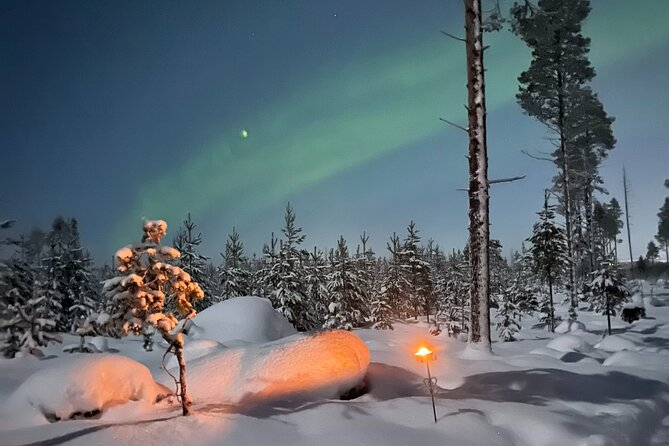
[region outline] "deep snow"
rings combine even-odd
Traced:
[[[318,396],[305,402],[283,395],[256,399],[251,405],[218,401],[222,387],[231,372],[243,385],[254,386],[281,373],[279,369],[266,368],[260,358],[275,351],[266,345],[254,344],[230,348],[223,347],[242,337],[230,333],[205,342],[208,323],[201,323],[203,332],[195,336],[213,349],[188,363],[195,415],[181,418],[178,405],[132,402],[105,410],[100,419],[67,421],[31,427],[4,426],[0,434],[0,444],[21,444],[49,440],[49,444],[110,444],[349,445],[584,445],[669,445],[669,306],[646,306],[647,318],[628,325],[617,316],[612,320],[614,336],[604,337],[607,317],[582,310],[579,314],[580,325],[566,328],[564,334],[552,334],[537,326],[537,319],[524,317],[518,343],[493,342],[494,356],[480,359],[466,359],[465,344],[443,334],[433,338],[424,322],[396,324],[394,331],[354,330],[368,347],[372,358],[365,378],[369,393],[349,401]],[[34,372],[48,373],[57,358],[46,359],[22,358],[0,361],[0,402],[4,400]],[[148,366],[155,379],[169,386],[159,366],[163,351],[157,344],[154,352],[143,352],[141,337],[109,341],[109,347]],[[303,334],[270,343],[281,347],[281,358],[288,366],[309,370],[321,364],[317,351],[306,351],[298,346]],[[436,398],[438,423],[433,423],[430,399],[424,390],[425,364],[417,362],[412,354],[421,345],[431,346],[438,358],[429,365],[440,389]],[[63,358],[98,357],[102,355],[64,354],[58,345],[48,347],[47,354]],[[669,290],[654,289],[658,303],[669,303]],[[248,352],[249,363],[239,356],[239,352]],[[567,307],[558,306],[558,314],[566,315]],[[239,369],[236,375],[226,368]]]

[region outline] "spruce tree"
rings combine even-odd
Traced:
[[[233,297],[251,295],[250,285],[251,275],[248,269],[248,260],[244,254],[244,248],[236,229],[233,227],[232,233],[228,235],[228,239],[225,246],[225,253],[221,253],[223,260],[220,273],[220,280],[222,287],[221,300],[225,300]]]
[[[521,314],[518,306],[518,302],[522,297],[523,290],[518,285],[517,281],[513,280],[511,285],[504,290],[498,303],[498,309],[497,316],[498,320],[497,325],[498,334],[500,339],[505,342],[516,340],[515,335],[521,329],[520,322]]]
[[[190,275],[193,281],[199,284],[204,294],[204,298],[196,301],[196,309],[200,311],[209,306],[214,302],[214,290],[215,286],[208,271],[208,257],[201,254],[198,251],[202,241],[201,233],[195,231],[197,226],[192,220],[190,212],[179,228],[173,242],[174,247],[179,251],[181,255],[176,261],[177,265]]]
[[[0,351],[6,357],[14,357],[19,351],[38,356],[43,356],[40,347],[45,347],[51,342],[62,342],[61,337],[55,332],[56,324],[52,306],[49,301],[50,296],[44,292],[44,287],[39,281],[35,272],[29,264],[23,261],[16,260],[0,265],[0,290],[3,290],[3,297],[0,301]]]
[[[569,261],[568,252],[564,230],[556,225],[554,221],[555,215],[555,207],[548,205],[548,194],[545,195],[544,208],[539,214],[539,221],[534,224],[533,234],[528,240],[531,244],[529,251],[533,261],[533,269],[540,279],[547,283],[549,291],[548,310],[547,318],[549,331],[553,332],[555,328],[553,293],[553,287],[565,270]]]
[[[630,293],[625,283],[624,278],[616,266],[610,260],[604,260],[599,270],[594,272],[590,287],[593,294],[593,298],[594,310],[602,313],[607,316],[608,334],[611,335],[611,316],[615,316],[617,311],[627,299]]]
[[[410,304],[412,308],[413,315],[416,319],[421,311],[426,314],[428,323],[429,323],[429,314],[433,306],[433,285],[431,280],[429,263],[424,260],[420,239],[419,232],[412,220],[407,228],[407,236],[404,241],[402,252],[402,268],[406,278],[407,290]]]
[[[275,309],[284,316],[299,330],[307,330],[314,327],[315,323],[313,313],[309,308],[305,293],[304,278],[305,274],[303,261],[306,256],[300,247],[305,238],[301,228],[295,225],[295,214],[288,203],[284,217],[285,225],[282,230],[283,236],[280,242],[278,258],[272,266],[268,276],[273,281],[270,299]]]
[[[360,326],[365,319],[365,299],[359,278],[356,274],[355,261],[349,255],[345,240],[342,235],[337,244],[337,248],[332,257],[332,270],[328,276],[328,289],[330,300],[328,307],[328,312],[325,318],[324,328],[330,329],[335,328],[350,330],[355,327]]]

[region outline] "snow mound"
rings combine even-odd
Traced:
[[[630,301],[624,304],[622,308],[644,308],[644,299],[641,295],[640,293],[636,293],[631,296]]]
[[[274,310],[268,299],[252,296],[234,298],[212,305],[193,318],[190,337],[198,339],[212,339],[228,345],[228,341],[242,341],[252,343],[260,343],[274,341],[297,333],[287,319]]]
[[[554,339],[548,343],[546,347],[561,352],[568,352],[572,351],[583,352],[589,352],[592,348],[588,343],[578,336],[570,334],[565,334]]]
[[[109,407],[126,403],[130,401],[143,401],[154,403],[160,395],[168,394],[169,390],[154,381],[148,368],[141,364],[125,356],[103,354],[105,355],[84,355],[70,357],[49,367],[39,370],[22,383],[6,401],[0,411],[0,419],[10,427],[15,428],[43,424],[60,420],[66,420],[81,415],[93,415],[103,411]]]
[[[362,383],[370,361],[370,355],[367,345],[356,335],[348,331],[337,330],[310,334],[299,334],[274,342],[224,350],[204,356],[187,365],[189,392],[196,403],[205,402],[251,404],[262,401],[306,401],[319,399],[336,398]],[[169,384],[169,377],[164,383]]]
[[[621,351],[613,354],[603,362],[603,366],[614,366],[631,367],[652,370],[661,370],[666,367],[667,361],[667,356],[648,353],[625,351]]]
[[[570,322],[568,321],[564,321],[558,325],[555,329],[555,333],[560,334],[565,334],[570,332],[585,331],[587,327],[582,322],[578,321],[574,321]]]
[[[635,351],[641,349],[638,345],[632,341],[620,335],[611,335],[606,337],[599,343],[595,345],[595,348],[609,352],[617,352],[625,350],[630,350]]]
[[[184,347],[184,358],[187,363],[191,361],[214,352],[219,351],[225,348],[224,345],[214,340],[206,339],[192,339],[187,342]],[[173,354],[166,364],[167,368],[176,368],[178,364],[175,356]]]

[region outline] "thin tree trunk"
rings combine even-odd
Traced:
[[[563,200],[568,260],[568,281],[570,302],[570,306],[568,315],[570,322],[577,319],[576,310],[577,306],[575,292],[575,284],[574,259],[571,208],[570,185],[570,180],[568,158],[566,143],[565,126],[565,110],[562,72],[558,70],[557,75],[558,99],[558,106],[559,110],[558,121],[560,145],[560,153],[562,157]]]
[[[607,318],[608,330],[608,335],[611,335],[611,322],[610,315],[611,311],[610,310],[610,306],[609,293],[605,291],[606,303]]]
[[[470,323],[469,344],[478,344],[485,350],[491,351],[489,303],[489,235],[488,194],[486,130],[485,86],[483,61],[482,20],[481,0],[465,0],[465,14],[468,102],[469,161],[469,231],[471,278],[470,289]]]
[[[189,406],[192,404],[187,392],[186,371],[186,366],[185,361],[183,355],[183,343],[177,342],[175,346],[175,354],[179,367],[180,395],[182,406],[182,413],[185,417],[190,414]]]
[[[634,260],[632,251],[631,232],[629,220],[628,203],[628,190],[625,167],[623,170],[623,178],[624,194],[625,214],[627,231],[629,252],[630,258],[630,271],[633,280],[635,278],[634,271]]]
[[[550,331],[553,332],[555,331],[554,310],[553,291],[553,287],[552,278],[550,274],[550,268],[549,271],[548,277],[549,291],[549,296],[550,308],[549,323]]]

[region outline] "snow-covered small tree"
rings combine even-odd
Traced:
[[[394,233],[387,245],[387,249],[390,254],[390,258],[387,263],[387,268],[385,268],[383,282],[381,287],[384,301],[388,303],[395,316],[402,318],[409,316],[410,306],[406,291],[408,286],[402,265],[402,247],[399,237]]]
[[[426,315],[429,324],[429,315],[434,305],[433,298],[433,285],[431,280],[430,267],[429,263],[423,259],[423,251],[420,245],[420,240],[419,232],[412,220],[407,228],[407,237],[405,238],[402,253],[402,266],[408,287],[409,298],[413,311],[413,315],[417,318],[421,308]]]
[[[521,315],[517,305],[517,300],[523,291],[518,288],[515,282],[504,290],[498,303],[497,321],[497,327],[499,338],[505,342],[516,340],[515,335],[520,329],[520,319]]]
[[[327,273],[328,267],[321,251],[314,247],[314,250],[310,253],[307,266],[305,268],[305,293],[308,303],[308,307],[312,310],[315,322],[318,326],[322,326],[329,302],[329,295],[327,287]]]
[[[232,297],[242,296],[246,296],[250,294],[250,284],[251,274],[247,267],[248,260],[244,254],[244,249],[243,244],[235,228],[233,226],[232,233],[228,235],[228,239],[225,246],[225,253],[221,253],[224,262],[221,267],[220,274],[220,280],[222,287],[221,300],[226,300]]]
[[[180,252],[180,256],[176,263],[183,270],[190,275],[193,281],[198,283],[204,294],[204,298],[196,301],[196,310],[201,311],[214,303],[214,299],[216,286],[208,270],[209,262],[209,258],[199,253],[199,248],[202,242],[202,238],[201,233],[195,231],[197,226],[192,220],[189,212],[186,219],[179,228],[173,242],[175,249]]]
[[[328,276],[328,288],[330,300],[328,307],[328,313],[325,319],[324,328],[339,328],[349,330],[361,324],[365,318],[365,297],[362,291],[361,282],[356,273],[355,262],[349,255],[345,240],[342,235],[338,241],[337,248],[333,255],[332,264],[332,271]]]
[[[139,245],[122,248],[116,253],[116,259],[121,275],[108,280],[104,284],[103,289],[108,301],[105,315],[97,319],[105,322],[110,331],[118,336],[124,336],[130,333],[140,336],[148,326],[153,326],[169,345],[169,349],[175,353],[179,367],[178,394],[181,400],[183,414],[188,415],[191,402],[187,392],[185,360],[183,354],[184,343],[183,332],[189,319],[195,315],[194,302],[203,298],[204,294],[198,283],[193,281],[190,275],[181,268],[170,263],[179,258],[180,254],[178,250],[167,246],[160,246],[160,241],[166,234],[167,225],[163,220],[145,222],[143,228],[143,236]],[[164,310],[172,307],[185,319],[180,325],[175,315]]]
[[[601,262],[601,268],[594,272],[590,287],[593,297],[594,310],[607,315],[608,334],[611,335],[611,316],[615,316],[617,311],[627,299],[630,294],[629,290],[625,283],[624,278],[614,263],[607,260]]]
[[[62,342],[61,336],[55,333],[56,322],[53,311],[53,307],[48,303],[49,295],[44,290],[30,265],[21,261],[13,261],[9,264],[0,266],[0,289],[4,289],[4,295],[0,303],[0,352],[7,357],[13,357],[19,352],[24,352],[38,356],[42,354],[40,347],[45,347],[50,342]]]
[[[289,203],[284,217],[285,225],[282,230],[284,237],[280,242],[278,261],[271,265],[271,270],[268,276],[272,278],[274,284],[270,294],[270,299],[275,309],[284,316],[299,330],[307,330],[315,326],[315,318],[308,306],[306,300],[304,282],[304,260],[306,253],[299,249],[305,238],[301,228],[295,225],[295,215]]]
[[[531,244],[529,251],[532,258],[534,271],[540,278],[548,284],[549,291],[548,312],[548,329],[553,333],[555,326],[555,322],[553,298],[553,287],[557,280],[565,273],[569,261],[567,244],[564,230],[555,224],[555,207],[548,204],[548,194],[546,193],[543,210],[539,212],[539,222],[534,223],[533,234],[528,240]]]

